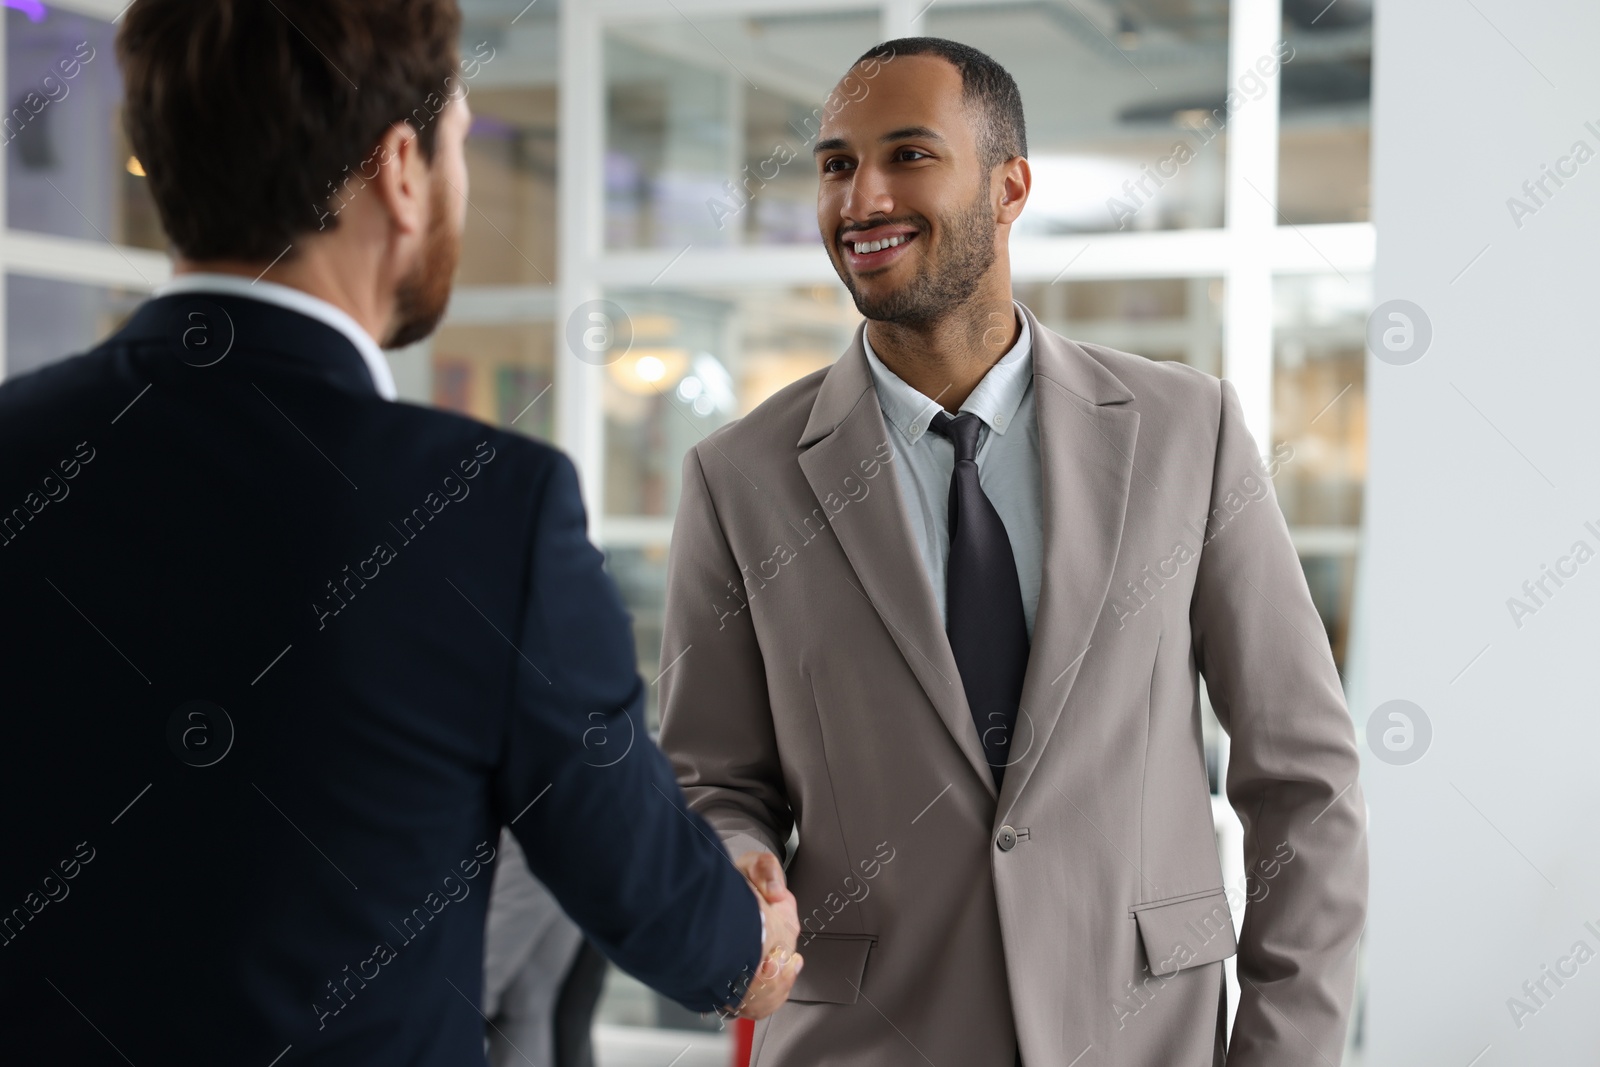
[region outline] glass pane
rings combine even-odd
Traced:
[[[431,338],[413,347],[388,354],[401,398],[467,415],[492,425],[509,428],[547,441],[554,438],[553,323],[545,321],[479,323],[447,320]]]
[[[837,285],[806,288],[685,292],[635,291],[608,294],[629,316],[633,340],[626,354],[607,367],[603,398],[606,428],[605,515],[671,517],[678,501],[681,462],[688,448],[717,427],[744,414],[785,385],[829,364],[849,345],[860,317],[845,291]]]
[[[622,248],[818,243],[811,145],[816,135],[819,109],[855,58],[878,41],[882,22],[876,8],[818,14],[758,14],[733,19],[669,14],[658,21],[620,23],[608,28],[605,44],[606,98],[605,220],[607,248]]]
[[[1217,227],[1222,224],[1227,83],[1228,0],[1185,0],[1152,4],[938,3],[925,16],[927,33],[960,41],[988,53],[1010,71],[1022,93],[1034,187],[1016,232],[1045,234]]]
[[[660,677],[662,669],[660,654],[662,646],[666,576],[667,547],[664,541],[637,547],[611,547],[606,550],[607,570],[617,585],[632,618],[639,672],[647,684]],[[650,684],[647,691],[646,723],[653,736],[659,732],[659,685]]]
[[[1136,279],[1020,284],[1015,287],[1016,298],[1030,308],[1046,327],[1075,340],[1100,344],[1153,359],[1181,361],[1213,375],[1221,375],[1223,280],[1212,278],[1178,278],[1174,279]]]
[[[1370,219],[1370,112],[1372,41],[1372,0],[1346,0],[1330,7],[1325,0],[1297,0],[1284,4],[1284,40],[1294,49],[1293,58],[1283,66],[1280,102],[1279,205],[1285,217],[1296,224],[1365,221]]]
[[[30,15],[9,4],[6,13],[6,107],[1,138],[6,142],[7,220],[11,227],[62,236],[106,241],[160,250],[166,245],[145,180],[122,133],[120,107],[122,86],[113,46],[115,28],[109,22],[36,5]]]
[[[538,5],[517,14],[522,5],[469,0],[462,5],[464,22],[460,48],[465,70],[474,71],[467,98],[474,115],[467,143],[470,189],[458,284],[553,284],[556,278],[556,211],[559,30],[555,11]]]
[[[8,273],[6,277],[6,340],[4,377],[14,377],[60,359],[86,351],[118,330],[145,296],[138,292]]]
[[[1273,446],[1289,445],[1294,457],[1282,463],[1275,477],[1276,491],[1290,526],[1359,527],[1366,464],[1365,347],[1365,322],[1371,307],[1371,284],[1369,275],[1351,275],[1348,281],[1337,276],[1284,276],[1275,280],[1275,357],[1273,403]]]
[[[1273,395],[1273,452],[1268,466],[1276,464],[1274,482],[1276,494],[1300,549],[1303,570],[1332,645],[1335,660],[1342,668],[1347,640],[1366,471],[1365,325],[1372,301],[1370,275],[1279,277],[1274,284],[1275,348]]]

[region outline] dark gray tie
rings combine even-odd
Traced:
[[[953,417],[940,411],[928,428],[953,442],[955,455],[948,505],[949,552],[946,578],[947,632],[978,734],[997,787],[1001,784],[1015,727],[1030,647],[1018,574],[1010,542],[1000,516],[981,487],[976,460],[981,419],[965,411]]]

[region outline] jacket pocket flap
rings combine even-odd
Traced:
[[[789,999],[794,1001],[851,1004],[857,1002],[869,952],[876,937],[869,935],[829,935],[814,935],[797,947],[805,963],[793,986]]]
[[[1134,906],[1133,912],[1151,972],[1159,977],[1170,977],[1185,968],[1218,961],[1233,955],[1237,949],[1231,912],[1224,889]]]

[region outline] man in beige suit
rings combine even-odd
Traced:
[[[973,1067],[1330,1067],[1341,1059],[1367,893],[1365,818],[1353,730],[1319,618],[1232,386],[1190,368],[1069,341],[1011,299],[1006,242],[1031,186],[1016,84],[987,56],[951,42],[911,38],[875,48],[851,72],[869,90],[827,118],[817,144],[820,229],[832,260],[867,321],[836,365],[793,384],[688,455],[669,568],[662,740],[688,796],[742,866],[799,838],[785,876],[801,907],[804,966],[788,1005],[757,1027],[755,1062],[763,1067]],[[1226,791],[1244,826],[1247,886],[1223,886],[1200,736],[1200,677],[1233,744]],[[1237,952],[1242,1001],[1227,1048],[1224,960]],[[1237,946],[1229,901],[1248,902]]]

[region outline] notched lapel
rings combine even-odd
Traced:
[[[895,459],[886,464],[874,480],[864,479],[861,462],[880,458],[886,443],[893,447],[858,343],[830,373],[817,400],[818,410],[832,402],[848,412],[815,410],[806,436],[816,440],[798,459],[815,497],[826,513],[854,574],[845,574],[840,596],[863,596],[875,609],[948,730],[992,796],[995,789],[960,681],[959,674],[894,477]],[[864,497],[850,499],[851,486],[870,486]],[[840,416],[830,433],[825,428]],[[859,367],[846,364],[858,359]]]
[[[1121,543],[1140,415],[1125,404],[1133,395],[1079,346],[1040,327],[1035,319],[1035,396],[1040,443],[1045,545],[1041,592],[1013,746],[1023,745],[1022,753],[1013,752],[998,805],[1002,818],[1025,786],[1056,729],[1069,694],[1089,651],[1089,642],[1106,600]]]

